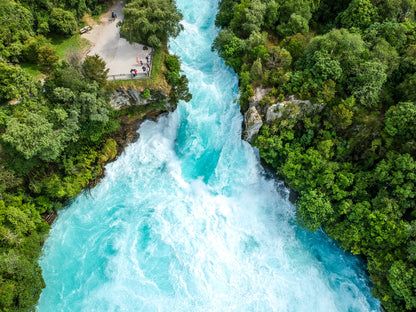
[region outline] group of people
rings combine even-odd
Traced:
[[[137,70],[135,69],[131,69],[130,71],[130,75],[131,74],[133,78],[137,76]]]
[[[149,77],[150,73],[151,65],[150,60],[151,62],[151,58],[150,55],[147,55],[146,58],[146,64],[144,64],[143,60],[139,59],[139,57],[136,58],[136,61],[140,64],[142,69],[145,74],[145,75]]]

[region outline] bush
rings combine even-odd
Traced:
[[[54,8],[51,13],[50,20],[50,24],[55,31],[56,33],[64,35],[71,35],[75,30],[77,26],[77,23],[73,14],[73,13],[64,10],[59,8]]]
[[[144,99],[146,99],[150,97],[150,91],[149,89],[145,89],[141,94],[141,97]]]

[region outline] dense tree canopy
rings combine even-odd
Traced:
[[[239,73],[241,94],[240,103],[244,113],[256,87],[263,87],[268,93],[256,105],[260,114],[266,116],[271,105],[294,96],[311,102],[310,106],[284,102],[278,116],[265,124],[254,142],[265,162],[299,195],[297,202],[298,220],[301,225],[313,231],[321,227],[344,248],[367,259],[369,272],[375,286],[374,293],[381,301],[387,311],[414,311],[416,307],[416,181],[416,131],[415,127],[416,79],[416,25],[415,18],[416,2],[411,0],[305,0],[222,0],[215,24],[222,28],[213,45],[227,64]]]
[[[124,20],[121,24],[121,31],[129,41],[134,42],[144,43],[156,48],[161,47],[162,42],[166,42],[169,37],[176,37],[183,28],[183,27],[180,23],[182,16],[177,9],[174,1],[170,0],[132,0],[123,8]]]

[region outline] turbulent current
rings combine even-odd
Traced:
[[[345,253],[322,232],[312,234],[299,228],[295,221],[295,208],[288,200],[288,193],[279,183],[265,177],[255,150],[240,138],[242,118],[236,98],[238,92],[237,77],[210,48],[218,31],[213,24],[217,8],[217,0],[176,0],[183,15],[184,32],[170,43],[170,51],[181,57],[182,67],[189,80],[193,100],[188,103],[181,103],[175,112],[160,118],[158,122],[145,121],[140,128],[140,140],[128,146],[118,160],[106,166],[106,177],[90,192],[83,193],[60,214],[45,245],[40,263],[46,284],[38,305],[38,311],[80,311],[183,312],[308,311],[380,311],[379,302],[372,297],[368,278],[361,263],[357,258]]]

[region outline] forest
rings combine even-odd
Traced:
[[[299,99],[310,100],[314,105],[309,110],[289,102],[281,109],[279,118],[263,125],[253,144],[259,148],[261,157],[268,165],[297,195],[297,219],[301,226],[312,231],[322,228],[346,250],[363,257],[368,262],[368,271],[374,286],[373,293],[381,302],[386,311],[416,311],[416,92],[416,24],[415,19],[416,1],[410,0],[221,0],[215,23],[221,30],[213,45],[225,62],[239,74],[241,95],[240,103],[243,113],[249,108],[255,89],[260,87],[268,92],[258,104],[264,109],[288,99],[289,94]]]
[[[0,103],[0,311],[33,311],[42,290],[45,286],[41,270],[37,261],[50,227],[41,216],[60,210],[85,188],[93,184],[103,173],[103,166],[117,155],[117,143],[114,137],[115,132],[120,126],[117,118],[123,114],[129,116],[138,112],[134,109],[115,111],[109,104],[108,94],[113,91],[107,80],[107,70],[104,62],[98,55],[83,57],[82,52],[70,53],[63,58],[59,56],[55,42],[71,42],[79,36],[78,31],[84,24],[82,18],[87,14],[97,18],[108,9],[109,2],[104,0],[2,0],[0,4]],[[153,45],[163,64],[155,64],[164,78],[170,86],[170,101],[176,103],[180,100],[190,100],[186,77],[180,74],[179,58],[169,55],[164,48],[168,36],[177,35],[181,28],[179,24],[180,16],[172,0],[151,1],[131,1],[129,9],[151,12],[140,20],[148,23],[147,18],[158,22],[158,27],[148,36],[143,35],[131,40]],[[159,6],[169,4],[170,14],[161,16],[158,11],[149,9],[150,4]],[[127,12],[122,29],[133,24]],[[149,97],[153,90],[145,89],[142,97]],[[164,109],[164,103],[151,109]],[[174,21],[168,20],[174,15],[178,18]]]

